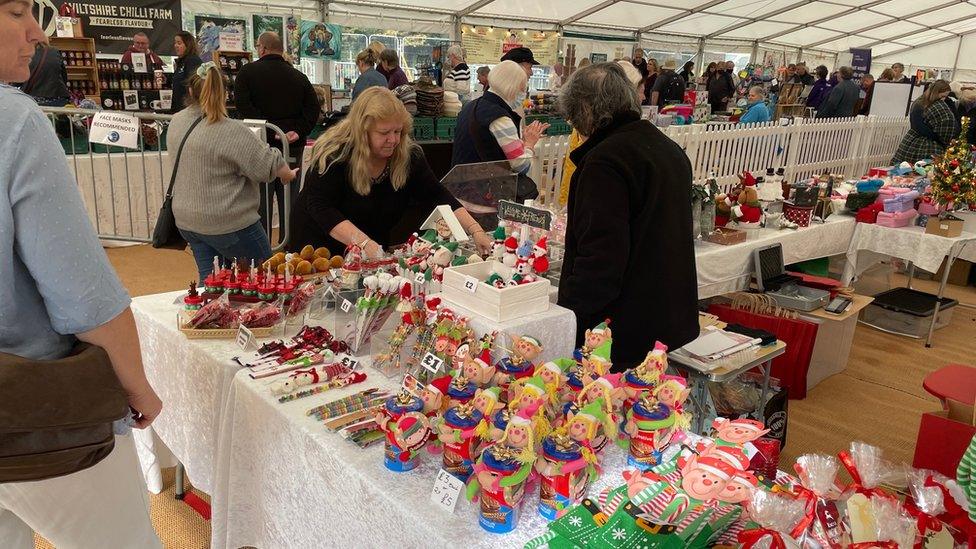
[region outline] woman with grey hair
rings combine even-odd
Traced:
[[[443,84],[444,91],[451,91],[457,93],[462,100],[466,98],[470,92],[470,69],[464,60],[464,52],[461,46],[457,45],[453,45],[447,50],[448,63],[451,68],[450,72],[444,77]]]
[[[577,168],[571,179],[568,201],[568,225],[558,303],[576,312],[578,338],[588,329],[607,318],[614,320],[613,371],[620,371],[640,363],[657,339],[674,350],[698,337],[697,304],[697,280],[692,232],[691,203],[692,165],[681,148],[641,116],[637,90],[617,63],[602,63],[579,69],[564,86],[559,100],[561,112],[587,140],[570,155]]]

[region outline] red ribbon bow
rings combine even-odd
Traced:
[[[770,549],[787,549],[781,534],[777,531],[765,528],[755,529],[743,531],[738,534],[737,539],[742,545],[743,549],[749,549],[755,545],[758,541],[767,536],[771,537]]]
[[[849,488],[853,489],[856,493],[864,494],[867,498],[876,497],[894,499],[896,498],[887,492],[879,488],[868,488],[864,486],[861,476],[853,459],[849,452],[843,451],[837,454],[842,464],[851,476],[852,482]]]
[[[864,542],[854,543],[847,546],[848,549],[899,549],[898,544],[890,540],[888,541],[880,541]]]
[[[797,498],[805,500],[805,512],[804,517],[795,527],[791,532],[791,536],[795,538],[799,536],[809,528],[813,523],[816,517],[816,510],[819,498],[814,492],[801,485],[794,488]]]

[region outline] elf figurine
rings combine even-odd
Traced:
[[[612,418],[612,403],[600,398],[584,406],[576,413],[567,419],[567,430],[570,436],[588,451],[595,455],[600,453],[611,439],[615,439],[617,434],[616,425]],[[597,459],[593,458],[594,464]]]
[[[589,356],[584,358],[581,364],[580,379],[585,385],[609,373],[612,366],[611,357],[611,350],[612,340],[608,340],[603,343],[592,351]]]
[[[654,349],[648,352],[644,360],[641,364],[625,373],[623,390],[627,396],[623,405],[624,413],[628,410],[635,401],[656,388],[667,368],[667,346],[660,342],[655,342]]]
[[[549,263],[547,245],[547,237],[544,236],[538,240],[533,247],[533,252],[530,258],[532,270],[536,274],[540,276],[545,275],[549,269]]]
[[[531,416],[533,431],[537,440],[541,440],[551,429],[546,413],[549,396],[542,378],[538,376],[512,382],[511,388],[518,388],[518,393],[510,399],[509,408],[513,415],[523,414],[527,410],[535,411]]]
[[[590,483],[597,478],[598,474],[594,463],[587,461],[583,447],[569,436],[563,428],[550,434],[542,441],[540,454],[535,465],[535,470],[540,476],[540,501],[538,509],[540,514],[550,521],[560,517],[572,506],[581,501]]]
[[[685,431],[690,427],[691,419],[691,413],[685,410],[684,405],[690,393],[690,389],[687,388],[687,381],[683,378],[679,376],[662,376],[662,381],[654,390],[652,394],[656,400],[671,409],[672,413],[675,418],[674,431]]]
[[[493,384],[502,388],[505,396],[511,379],[519,379],[531,376],[535,369],[533,361],[543,352],[542,344],[533,337],[524,335],[522,336],[512,336],[513,348],[510,355],[501,359],[496,365],[496,372],[493,379]]]
[[[466,358],[462,369],[464,377],[473,383],[478,387],[484,387],[489,385],[496,371],[495,367],[491,365],[490,349],[484,347],[477,358]]]
[[[584,340],[584,345],[580,348],[574,351],[573,357],[578,363],[582,363],[583,359],[588,357],[593,350],[608,341],[612,341],[612,332],[609,327],[610,319],[607,319],[591,329],[586,330]]]
[[[379,429],[385,432],[385,444],[384,465],[393,472],[405,472],[414,469],[417,464],[417,456],[428,440],[430,433],[428,419],[422,412],[424,405],[423,399],[411,395],[404,390],[397,395],[392,396],[385,401],[384,406],[376,415],[374,419]]]
[[[506,407],[500,401],[500,389],[496,386],[483,389],[478,389],[473,400],[473,405],[476,410],[481,413],[484,418],[492,417],[499,411]]]
[[[436,378],[428,383],[422,391],[421,397],[423,401],[423,413],[428,417],[432,417],[440,414],[447,409],[448,401],[447,396],[452,380],[451,376],[447,375]]]
[[[739,175],[741,189],[738,194],[734,202],[730,197],[726,197],[726,204],[729,208],[731,213],[731,218],[740,225],[748,227],[758,227],[762,217],[762,207],[759,201],[755,178],[750,172],[744,172]]]
[[[438,439],[444,445],[443,460],[444,469],[449,473],[466,482],[473,471],[474,452],[477,445],[476,428],[483,418],[481,412],[474,408],[473,402],[449,408],[444,414],[443,418],[438,427]]]
[[[712,427],[715,432],[714,438],[717,445],[724,446],[743,446],[763,436],[769,431],[762,422],[749,419],[737,419],[731,420],[720,417],[713,420]]]

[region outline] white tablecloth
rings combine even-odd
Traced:
[[[891,256],[913,262],[917,267],[933,273],[939,269],[945,256],[958,257],[972,261],[976,260],[976,234],[964,232],[960,237],[949,238],[925,233],[925,229],[920,227],[891,228],[875,224],[858,223],[856,227],[847,252],[847,264],[844,271],[843,282],[849,285],[851,281],[882,259]]]
[[[747,288],[754,271],[752,252],[756,248],[778,242],[782,243],[785,265],[823,257],[847,253],[855,227],[855,221],[851,216],[831,215],[824,224],[815,223],[809,227],[796,230],[753,229],[747,230],[748,236],[746,242],[729,246],[700,241],[696,243],[696,260],[699,298],[704,299]]]

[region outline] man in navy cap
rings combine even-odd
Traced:
[[[533,74],[532,67],[540,63],[534,59],[533,53],[529,48],[523,47],[517,47],[510,50],[501,57],[500,61],[512,60],[522,66],[529,78],[531,78]]]

